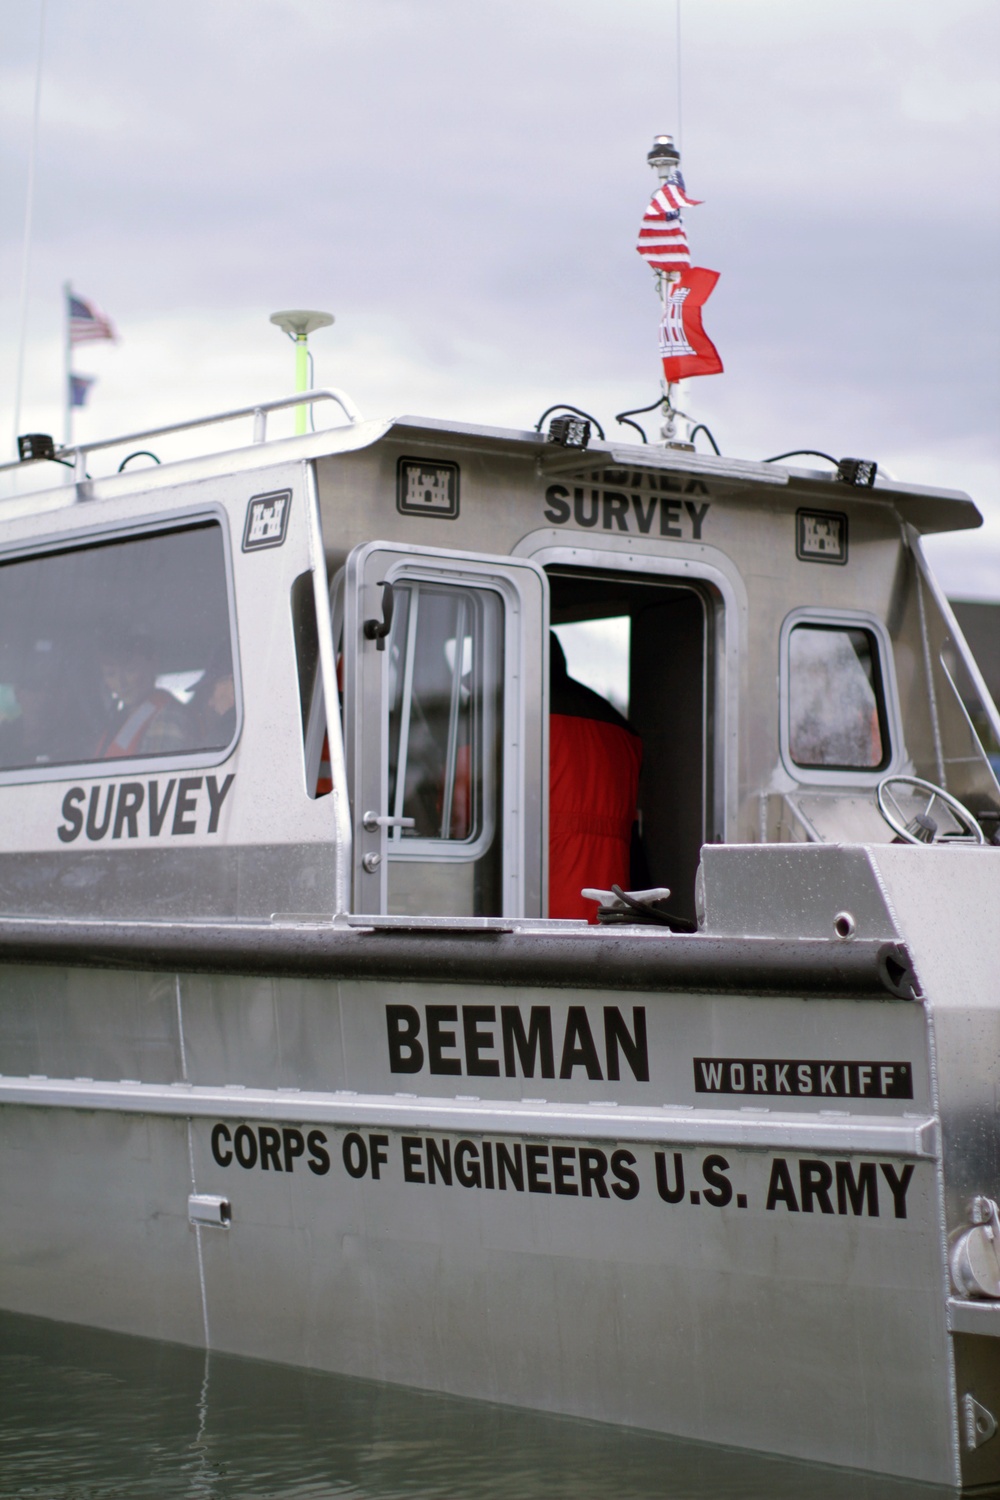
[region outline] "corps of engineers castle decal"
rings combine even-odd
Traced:
[[[544,518],[554,525],[572,524],[580,528],[699,541],[710,506],[708,486],[700,478],[679,474],[619,468],[608,468],[592,473],[585,481],[552,482],[545,491]]]

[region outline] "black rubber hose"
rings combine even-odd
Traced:
[[[540,433],[542,424],[549,415],[556,411],[569,411],[591,422],[595,428],[602,441],[606,440],[605,433],[600,423],[589,413],[567,403],[557,403],[545,410],[542,414],[535,426],[535,431]]]
[[[721,457],[721,451],[710,429],[703,423],[698,423],[692,430],[690,434],[690,440],[693,444],[696,437],[699,432],[704,432],[708,439],[716,455]]]
[[[159,466],[161,462],[157,456],[149,450],[138,450],[124,457],[118,468],[118,473],[123,472],[126,467],[134,458],[145,457],[152,459]]]
[[[814,456],[825,460],[839,468],[839,461],[831,456],[818,450],[793,450],[762,460],[762,462],[770,463],[797,456]]]

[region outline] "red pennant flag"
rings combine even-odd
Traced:
[[[717,351],[702,327],[702,307],[714,289],[720,273],[700,267],[690,267],[683,271],[679,279],[668,284],[664,315],[660,329],[660,347],[665,378],[670,383],[690,376],[722,373],[723,365]]]

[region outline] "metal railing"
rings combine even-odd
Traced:
[[[55,450],[57,459],[64,461],[72,459],[75,480],[82,481],[86,478],[87,459],[90,454],[102,450],[146,441],[158,437],[192,430],[247,417],[253,417],[252,443],[257,444],[266,442],[267,415],[274,411],[326,401],[336,402],[352,425],[363,419],[349,396],[335,388],[323,388],[299,393],[291,396],[226,411],[208,416],[170,424],[97,441],[60,447]],[[11,470],[20,467],[19,462],[1,466]]]

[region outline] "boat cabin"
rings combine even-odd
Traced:
[[[276,406],[340,404],[343,425],[268,442],[269,407],[222,415],[254,424],[245,445],[141,467],[136,451],[168,454],[186,430],[144,433],[0,468],[0,1194],[0,1285],[7,1310],[935,1482],[1000,1482],[997,900],[998,843],[1000,720],[921,549],[925,534],[980,524],[966,495],[901,485],[852,460],[833,473],[698,454],[689,446],[590,442],[582,424],[511,432],[408,418],[364,423],[341,392],[307,392]]]
[[[75,450],[75,470],[41,459],[0,470],[10,497],[0,503],[0,904],[7,915],[238,920],[356,913],[388,919],[536,919],[548,917],[550,641],[559,639],[571,675],[611,704],[642,742],[631,859],[632,888],[670,888],[669,916],[682,931],[698,922],[697,869],[706,843],[888,842],[900,836],[878,810],[875,790],[884,777],[919,776],[965,804],[990,840],[1000,827],[997,713],[921,550],[924,534],[980,525],[979,512],[965,494],[908,486],[844,466],[836,473],[702,455],[688,448],[602,441],[575,448],[545,435],[405,418],[347,425],[190,459],[88,477],[150,434]],[[931,838],[969,836],[942,803]],[[255,438],[264,439],[265,407],[256,409]]]

